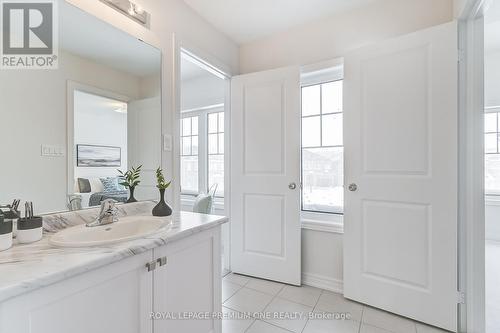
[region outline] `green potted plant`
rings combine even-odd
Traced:
[[[152,212],[153,216],[160,216],[158,217],[168,216],[172,215],[172,210],[170,206],[165,202],[165,190],[171,185],[171,181],[167,182],[163,174],[163,170],[159,167],[156,171],[157,187],[160,193],[160,200],[158,204],[154,207]]]
[[[134,196],[135,187],[139,185],[141,181],[140,180],[140,176],[142,165],[141,165],[137,167],[133,167],[129,170],[125,172],[118,170],[120,174],[119,179],[120,179],[120,183],[119,184],[129,189],[130,193],[130,196],[126,203],[138,202],[137,201]]]

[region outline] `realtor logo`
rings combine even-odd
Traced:
[[[57,33],[56,0],[21,1],[9,0],[0,0],[1,8],[2,27],[1,58],[0,68],[5,69],[56,69],[58,57],[57,50]]]

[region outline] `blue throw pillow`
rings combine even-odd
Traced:
[[[113,192],[118,191],[120,190],[118,186],[118,181],[117,177],[108,177],[106,178],[100,178],[101,181],[103,185],[103,192]]]

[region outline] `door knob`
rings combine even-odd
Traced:
[[[348,186],[348,190],[352,192],[356,191],[358,187],[357,188],[357,184],[353,183]]]
[[[293,182],[288,185],[288,186],[290,190],[293,190],[297,188],[297,187],[296,183]]]

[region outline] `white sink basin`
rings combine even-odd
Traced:
[[[101,226],[93,227],[88,227],[84,224],[62,230],[54,235],[49,239],[50,244],[62,247],[84,247],[104,245],[133,240],[151,235],[157,232],[161,229],[171,225],[171,217],[133,216],[120,218],[118,222]]]

